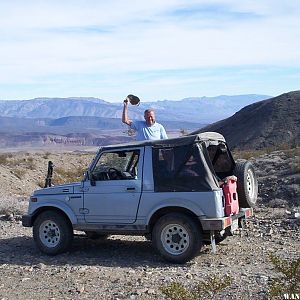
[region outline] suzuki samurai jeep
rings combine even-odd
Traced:
[[[73,230],[83,231],[87,237],[94,238],[106,237],[110,234],[135,235],[144,235],[151,240],[154,246],[164,259],[176,263],[183,263],[190,260],[197,255],[204,243],[211,243],[214,252],[216,249],[216,244],[242,226],[245,219],[253,215],[252,207],[256,204],[258,188],[255,172],[250,162],[236,163],[233,158],[222,135],[212,132],[208,132],[171,139],[136,142],[101,147],[93,160],[81,182],[46,187],[35,191],[29,201],[28,214],[23,216],[22,223],[24,227],[33,227],[33,238],[38,248],[45,254],[54,255],[67,251],[70,247],[74,236]]]

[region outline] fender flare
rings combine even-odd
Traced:
[[[35,219],[41,211],[50,210],[56,210],[60,211],[66,215],[71,223],[73,225],[78,223],[78,220],[75,214],[70,208],[70,207],[60,201],[53,201],[49,202],[44,202],[36,206],[34,211],[32,213],[32,217],[33,215]]]
[[[197,217],[204,215],[204,212],[200,210],[195,205],[196,210],[193,209],[193,207],[189,206],[182,205],[182,203],[175,203],[178,201],[174,201],[163,205],[156,206],[156,207],[152,209],[147,218],[146,221],[147,227],[150,224],[153,217],[158,211],[170,208],[170,213],[173,208],[176,208],[176,210],[181,209],[188,211]],[[194,211],[198,210],[197,213]]]

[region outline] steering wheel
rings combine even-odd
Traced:
[[[109,168],[107,172],[110,179],[118,179],[122,178],[122,175],[120,171],[115,168],[111,167],[112,168]]]

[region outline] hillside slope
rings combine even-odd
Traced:
[[[266,100],[261,101],[247,106],[228,118],[205,127],[196,132],[215,131],[224,135],[231,148],[248,149],[260,149],[270,147],[276,148],[282,146],[294,147],[299,145],[300,135],[300,91],[294,91]]]

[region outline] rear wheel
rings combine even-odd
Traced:
[[[188,216],[180,213],[171,213],[161,217],[154,226],[152,233],[152,241],[155,247],[165,260],[174,263],[184,263],[195,257],[200,250],[202,245],[202,236],[200,227],[192,216]]]
[[[257,201],[258,191],[258,187],[257,178],[254,169],[253,165],[248,161],[244,162],[238,162],[235,167],[234,174],[238,179],[237,182],[237,189],[240,207],[244,208],[253,207],[256,205]]]
[[[58,212],[54,211],[45,211],[38,216],[34,222],[33,227],[33,236],[37,246],[43,253],[50,255],[55,255],[67,251],[71,244],[73,239],[73,230],[71,225],[69,221],[64,215]]]

